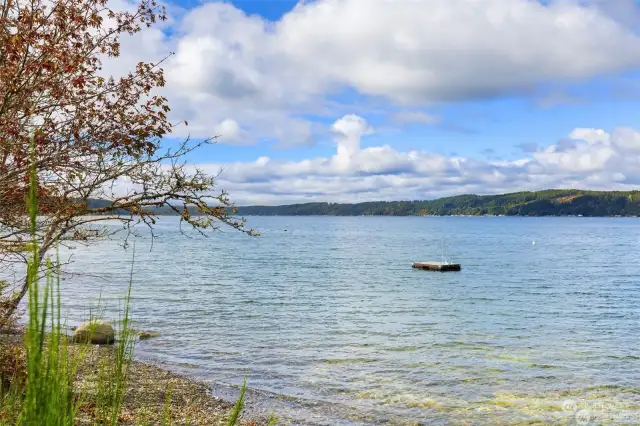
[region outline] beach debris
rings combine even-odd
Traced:
[[[448,271],[461,271],[461,265],[456,263],[429,261],[425,262],[419,262],[413,263],[412,267],[415,269],[445,272]]]
[[[140,331],[137,333],[139,340],[145,340],[161,336],[161,333],[153,331]]]

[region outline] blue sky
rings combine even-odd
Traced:
[[[277,21],[286,13],[293,9],[298,2],[295,0],[275,0],[271,1],[263,0],[238,0],[229,2],[236,7],[242,10],[248,14],[257,14],[271,21]]]
[[[240,203],[282,203],[308,201],[352,201],[427,198],[471,192],[484,193],[564,187],[603,189],[635,189],[640,159],[639,113],[640,89],[640,4],[634,0],[485,0],[319,0],[300,3],[289,0],[239,0],[223,2],[186,0],[169,4],[170,24],[138,37],[122,48],[149,57],[176,52],[166,64],[167,93],[175,119],[188,119],[190,127],[176,132],[175,137],[220,135],[219,143],[200,151],[189,160],[210,171],[225,169],[218,182]]]

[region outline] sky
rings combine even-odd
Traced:
[[[426,199],[468,193],[485,194],[553,188],[630,190],[640,188],[640,5],[636,0],[293,0],[252,0],[218,1],[180,0],[166,3],[169,21],[122,40],[121,58],[105,61],[105,69],[116,76],[133,68],[139,60],[154,61],[174,52],[163,65],[167,84],[162,90],[169,100],[172,120],[188,120],[189,126],[176,128],[171,138],[219,136],[216,145],[204,147],[188,160],[211,174],[223,170],[217,182],[237,204],[281,204],[316,201],[343,202]],[[110,0],[114,8],[132,7],[128,0]]]

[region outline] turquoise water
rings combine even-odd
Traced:
[[[294,424],[532,424],[537,421],[558,424],[599,424],[607,420],[640,425],[640,220],[595,218],[425,217],[252,217],[248,222],[264,234],[259,239],[228,231],[206,237],[179,235],[176,218],[162,218],[152,248],[148,236],[137,238],[134,289],[134,315],[138,328],[160,331],[163,337],[139,343],[138,356],[164,363],[173,368],[215,383],[218,393],[248,377],[254,408],[274,408]],[[81,320],[101,289],[107,317],[114,317],[127,284],[132,252],[119,249],[115,240],[90,248],[76,247],[63,282],[64,300],[71,323]],[[414,260],[440,260],[443,240],[449,257],[463,266],[460,273],[440,273],[412,270]]]

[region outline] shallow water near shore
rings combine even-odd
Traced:
[[[254,392],[251,403],[260,409],[278,411],[293,424],[361,425],[372,424],[572,424],[587,417],[593,425],[608,421],[629,424],[640,422],[640,219],[606,218],[424,217],[251,217],[248,223],[264,234],[256,239],[228,230],[204,238],[190,232],[190,239],[179,234],[177,218],[162,217],[152,246],[148,233],[137,239],[132,308],[137,328],[159,331],[163,336],[139,343],[137,355],[218,385],[216,392],[234,394],[227,386],[239,385],[245,376]],[[122,250],[114,240],[87,248],[61,249],[61,256],[73,255],[62,282],[63,304],[72,325],[88,316],[88,303],[97,301],[101,288],[106,318],[117,318],[119,303],[128,283],[132,252]],[[462,264],[462,272],[441,273],[412,270],[411,262],[441,259],[443,240],[450,259]]]

